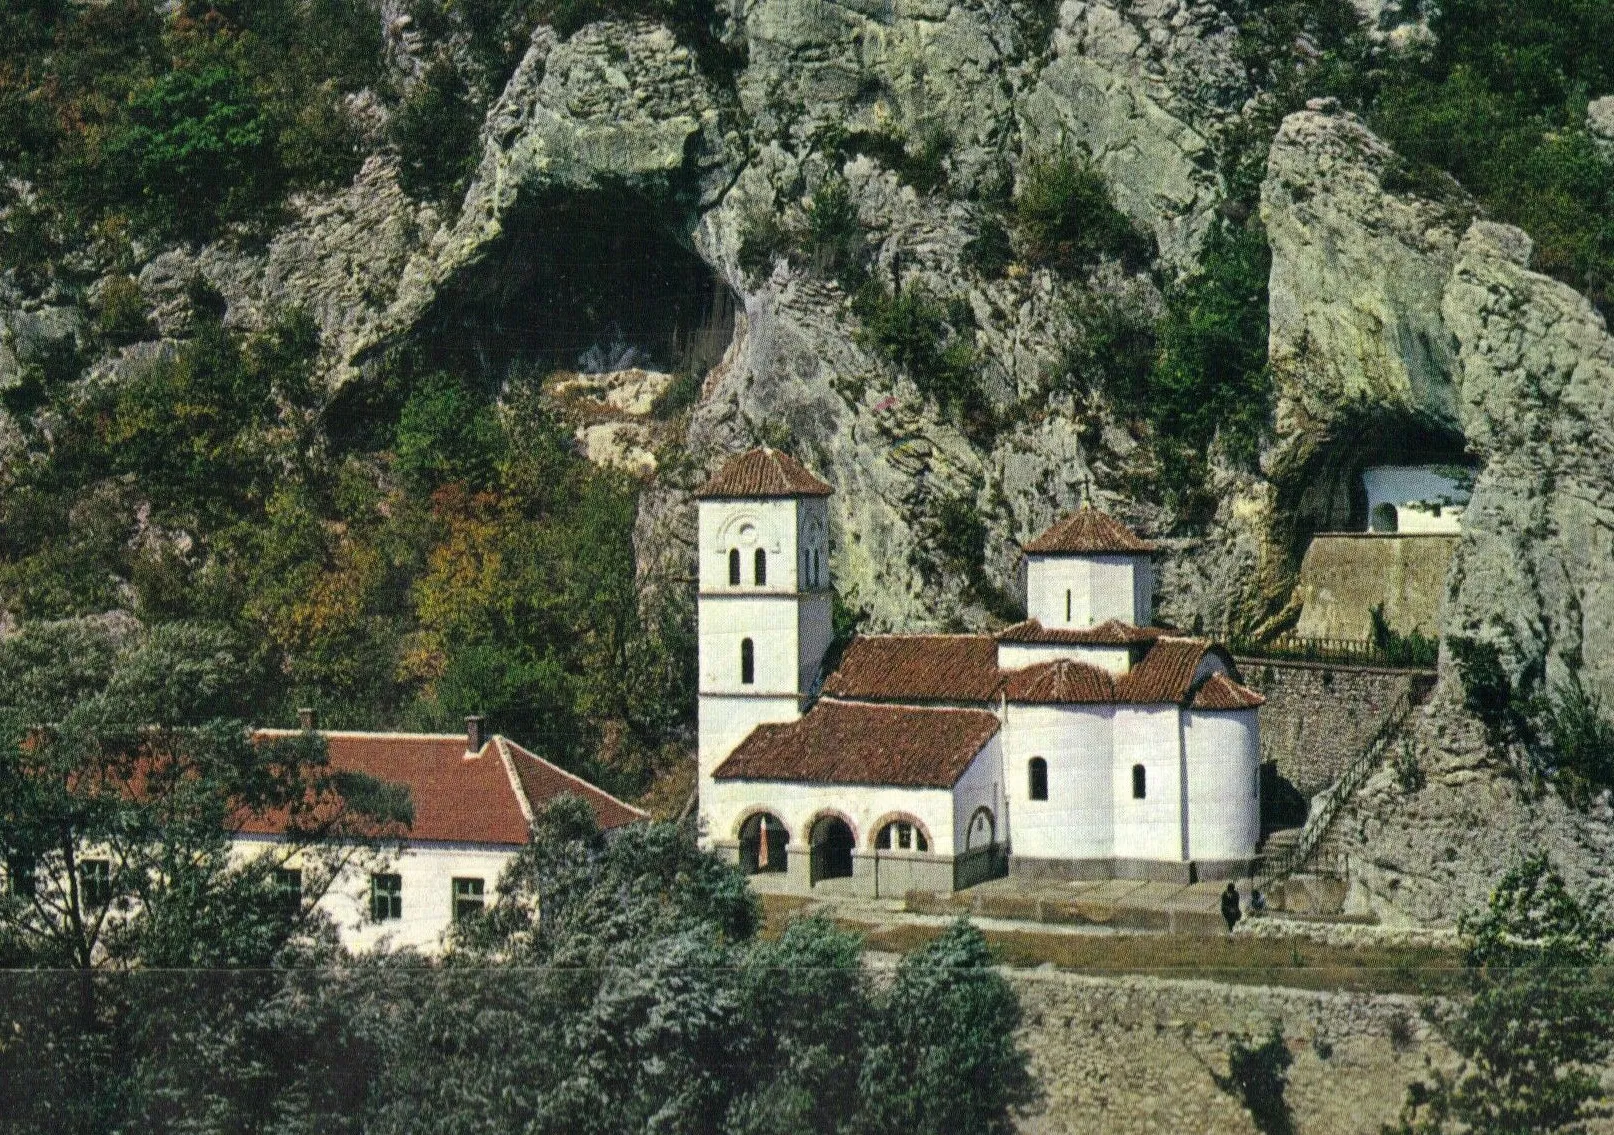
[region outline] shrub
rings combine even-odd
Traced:
[[[952,136],[938,123],[926,122],[913,135],[895,126],[875,131],[856,131],[844,134],[835,139],[833,151],[840,160],[858,154],[868,156],[898,175],[899,180],[923,194],[930,194],[946,182],[945,160],[952,147]]]
[[[982,219],[976,234],[961,249],[961,261],[966,268],[986,278],[998,278],[1014,258],[1012,242],[1008,229],[997,216],[988,215]]]
[[[400,155],[400,182],[406,193],[418,199],[444,201],[461,194],[475,165],[482,109],[451,55],[444,53],[433,61],[393,117],[389,130]]]
[[[1426,785],[1426,776],[1419,761],[1415,745],[1410,738],[1405,738],[1393,762],[1393,768],[1399,785],[1405,794],[1414,795]]]
[[[1029,160],[1012,205],[1020,245],[1026,260],[1072,274],[1086,271],[1106,256],[1117,258],[1132,268],[1147,265],[1154,256],[1153,242],[1138,231],[1129,219],[1113,205],[1104,177],[1085,160],[1063,153]]]
[[[1102,390],[1122,412],[1147,418],[1150,411],[1150,381],[1159,356],[1159,331],[1155,322],[1142,311],[1113,296],[1084,291],[1072,304],[1068,315],[1079,333],[1062,351],[1056,389],[1071,392],[1088,385]]]
[[[764,278],[771,272],[776,261],[787,256],[795,245],[796,238],[785,224],[779,213],[769,206],[759,204],[746,211],[741,220],[739,228],[738,266],[753,280]]]
[[[1378,604],[1371,611],[1371,640],[1384,661],[1391,665],[1426,668],[1433,667],[1438,661],[1439,639],[1415,632],[1404,635],[1390,628],[1384,614],[1383,604]]]
[[[977,437],[991,433],[991,411],[979,386],[977,353],[958,327],[969,323],[969,310],[961,302],[945,305],[923,286],[910,286],[894,293],[884,289],[878,281],[870,279],[855,294],[852,305],[862,324],[858,334],[859,340],[908,373],[925,396],[933,398],[944,413]]]
[[[1514,688],[1513,680],[1504,665],[1500,650],[1494,643],[1458,636],[1447,639],[1463,687],[1465,708],[1476,715],[1485,726],[1488,739],[1494,744],[1516,737],[1521,731],[1520,699]]]
[[[100,293],[97,323],[101,334],[115,344],[127,344],[152,337],[153,331],[138,283],[129,276],[115,276],[108,280]]]
[[[395,448],[398,470],[417,485],[428,490],[453,481],[474,489],[485,487],[491,480],[498,448],[498,424],[489,402],[447,374],[435,373],[421,380],[403,407],[397,427]]]
[[[1280,1031],[1275,1027],[1265,1043],[1251,1047],[1241,1039],[1235,1039],[1229,1053],[1229,1071],[1226,1077],[1212,1074],[1219,1088],[1238,1099],[1249,1112],[1257,1129],[1265,1135],[1290,1135],[1294,1130],[1291,1110],[1285,1098],[1288,1071],[1293,1059]]]
[[[814,192],[805,208],[805,226],[801,250],[810,268],[818,274],[840,280],[847,288],[855,287],[866,275],[864,260],[866,253],[863,231],[857,205],[845,180],[836,175],[825,179]]]
[[[1607,715],[1600,696],[1583,685],[1577,673],[1555,687],[1549,699],[1544,716],[1545,730],[1553,752],[1553,772],[1560,791],[1569,802],[1583,808],[1605,789],[1614,788],[1614,723]]]

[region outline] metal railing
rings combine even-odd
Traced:
[[[1317,852],[1340,810],[1353,796],[1380,762],[1390,745],[1410,716],[1416,706],[1409,692],[1404,692],[1393,705],[1374,734],[1333,784],[1319,796],[1295,843],[1274,857],[1261,859],[1254,874],[1257,887],[1264,887],[1299,870],[1309,862]]]
[[[1233,654],[1245,657],[1281,661],[1329,662],[1347,665],[1374,665],[1410,668],[1430,668],[1435,664],[1431,649],[1421,652],[1415,647],[1404,645],[1394,648],[1371,639],[1345,639],[1282,635],[1269,640],[1233,639],[1228,645]]]

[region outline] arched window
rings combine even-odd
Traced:
[[[1146,799],[1146,774],[1145,765],[1137,764],[1132,767],[1132,795],[1134,799]]]
[[[827,816],[816,821],[810,829],[810,863],[809,880],[812,885],[824,879],[852,878],[855,843],[855,835],[846,822],[837,817]]]
[[[929,852],[929,843],[926,833],[917,824],[907,821],[893,821],[883,826],[877,834],[875,844],[876,850],[914,850],[920,852]]]
[[[744,874],[783,873],[788,871],[787,850],[790,835],[782,822],[773,814],[759,813],[747,818],[740,828],[740,864]]]
[[[995,842],[995,819],[990,809],[981,806],[973,814],[966,835],[966,850],[971,851],[993,846]]]
[[[754,645],[752,639],[744,638],[740,645],[740,658],[741,684],[753,684],[755,677]]]
[[[730,549],[728,556],[728,569],[729,585],[738,586],[741,582],[741,557],[738,549]]]
[[[1067,589],[1065,596],[1065,618],[1067,623],[1070,623],[1072,618],[1072,591]]]
[[[754,583],[759,586],[765,585],[767,573],[766,566],[766,553],[764,549],[757,548],[754,555]]]
[[[1047,763],[1042,757],[1036,757],[1031,759],[1028,766],[1029,798],[1035,801],[1046,801],[1048,797]]]

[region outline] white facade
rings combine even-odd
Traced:
[[[1362,478],[1368,504],[1368,530],[1416,535],[1427,534],[1460,534],[1462,514],[1471,494],[1472,477],[1465,470],[1448,466],[1381,466],[1364,470]]]
[[[1027,615],[1051,629],[1087,629],[1112,619],[1135,626],[1148,626],[1152,619],[1152,574],[1149,559],[1142,555],[1100,554],[1082,555],[1044,554],[1027,556]]]
[[[1005,670],[1013,670],[1061,659],[1069,659],[1104,669],[1115,675],[1126,674],[1130,669],[1134,648],[1130,646],[1107,646],[1045,642],[1027,643],[1005,641],[998,644],[999,666]]]
[[[1248,856],[1260,837],[1260,759],[1256,710],[1232,711],[1183,711],[1185,764],[1188,774],[1187,811],[1188,858],[1198,860],[1231,860]]]
[[[1006,712],[1007,724],[1004,748],[1014,855],[1039,860],[1099,860],[1115,855],[1114,821],[1116,800],[1112,782],[1114,706],[1009,705]],[[1032,760],[1044,761],[1045,775],[1043,800],[1032,799]]]

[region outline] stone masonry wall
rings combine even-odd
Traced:
[[[1227,1075],[1229,1050],[1236,1037],[1251,1045],[1262,1043],[1277,1024],[1293,1057],[1285,1097],[1298,1135],[1359,1135],[1396,1119],[1410,1081],[1426,1074],[1426,1056],[1438,1067],[1448,1066],[1454,1056],[1420,1018],[1418,999],[1409,996],[1327,993],[1140,977],[1103,978],[1044,971],[1015,971],[1008,974],[1022,1001],[1023,1021],[1019,1034],[1043,1097],[1019,1118],[1019,1130],[1027,1135],[1130,1135],[1135,1132],[1254,1133],[1258,1130],[1241,1102],[1219,1088],[1212,1075]]]
[[[1245,683],[1268,699],[1259,712],[1262,764],[1275,763],[1281,776],[1308,798],[1328,787],[1367,743],[1403,693],[1425,693],[1433,676],[1421,671],[1240,658],[1237,663]]]

